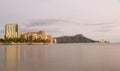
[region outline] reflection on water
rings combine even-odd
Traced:
[[[20,61],[20,47],[16,45],[17,46],[13,45],[10,45],[12,46],[7,46],[5,49],[5,54],[6,58],[5,56],[6,64],[5,62],[6,68],[6,69],[12,71],[12,69],[18,68],[16,67],[19,65]]]
[[[120,71],[120,45],[114,45],[106,44],[108,45],[94,44],[57,44],[53,45],[8,45],[0,46],[0,71]]]
[[[33,69],[37,67],[38,68],[43,65],[44,65],[47,57],[47,55],[50,55],[49,51],[47,51],[48,50],[50,49],[48,48],[47,50],[46,47],[44,46],[35,46],[21,45],[22,46],[18,45],[10,45],[8,46],[2,46],[4,47],[0,48],[1,51],[0,52],[1,53],[0,56],[1,54],[0,61],[1,59],[0,64],[1,62],[0,66],[1,64],[0,69],[0,71],[17,71],[26,70],[31,71],[29,70],[34,71],[30,69],[32,68]],[[46,51],[49,53],[47,54],[46,55]]]
[[[27,71],[26,70],[30,71],[34,71],[34,69],[38,69],[39,71],[39,67],[41,70],[44,69],[47,64],[47,61],[50,61],[50,58],[49,58],[51,55],[50,56],[51,52],[51,48],[47,48],[46,45],[39,45],[41,46],[36,45],[32,46],[33,45],[20,45],[22,46],[16,45],[9,45],[11,46],[6,46],[5,51],[5,61],[6,59],[5,64],[5,69],[8,71],[18,71],[18,70],[22,71],[20,70],[25,71],[23,70]]]

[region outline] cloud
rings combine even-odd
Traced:
[[[66,25],[71,27],[72,24],[74,26],[72,27],[79,26],[77,27],[82,27],[82,26],[87,28],[87,27],[93,31],[91,32],[110,32],[114,26],[114,22],[110,21],[112,22],[106,22],[98,23],[90,24],[92,23],[85,24],[87,23],[82,23],[74,21],[69,20],[57,19],[39,19],[41,20],[36,20],[29,24],[24,25],[30,29],[23,30],[24,32],[27,31],[25,32],[29,31],[33,31],[32,27],[42,28],[45,27],[47,32],[51,34],[51,33],[55,34],[56,33],[64,33],[64,31],[60,31],[65,28],[64,26]],[[62,28],[61,25],[59,27],[59,24],[63,24],[65,25],[62,25]],[[55,28],[56,26],[56,30]],[[37,27],[38,26],[40,27]]]
[[[115,27],[115,23],[113,22],[105,22],[103,23],[90,24],[85,24],[86,26],[94,28],[92,31],[95,32],[110,32],[112,29],[113,28]]]
[[[83,25],[90,26],[104,26],[109,25],[113,25],[113,22],[104,22],[106,23],[102,23],[90,24],[85,24]]]
[[[32,23],[28,24],[26,24],[26,27],[30,27],[39,26],[50,25],[60,23],[71,23],[71,21],[64,20],[58,19],[42,19],[34,21]]]
[[[31,27],[40,26],[52,25],[53,24],[64,23],[68,24],[69,22],[69,24],[74,23],[72,24],[77,24],[77,22],[69,21],[70,20],[57,19],[42,19],[34,21],[32,23],[24,25],[27,27]]]
[[[93,30],[93,32],[110,32],[112,30],[108,29],[101,29],[97,30]]]
[[[54,25],[52,24],[56,25],[60,23],[60,24],[64,23],[62,24],[68,24],[69,25],[70,24],[79,25],[77,26],[82,25],[88,27],[86,26],[90,27],[89,26],[93,27],[97,27],[98,25],[98,27],[107,28],[111,27],[113,24],[113,22],[109,22],[99,23],[92,24],[88,23],[89,24],[83,23],[82,23],[74,21],[69,20],[57,19],[39,19],[41,20],[37,20],[30,22],[32,23],[26,24],[24,25],[27,27],[34,27],[41,26],[45,26]]]
[[[114,26],[107,25],[105,26],[101,26],[100,28],[104,29],[108,28],[112,28]]]

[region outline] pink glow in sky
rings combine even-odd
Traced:
[[[87,37],[97,40],[101,39],[105,39],[111,41],[120,41],[119,36],[120,38],[120,32],[119,34],[120,28],[120,1],[118,0],[0,0],[0,27],[1,38],[4,34],[4,25],[10,23],[17,23],[21,25],[21,32],[33,31],[37,31],[42,29],[46,29],[47,33],[52,35],[55,36],[69,35],[82,34],[86,36]]]

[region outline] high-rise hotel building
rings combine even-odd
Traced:
[[[5,26],[5,38],[9,38],[7,39],[12,38],[20,38],[20,25],[18,24],[8,24],[6,25]]]

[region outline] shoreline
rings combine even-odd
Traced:
[[[45,45],[52,44],[54,43],[0,43],[0,45]]]

